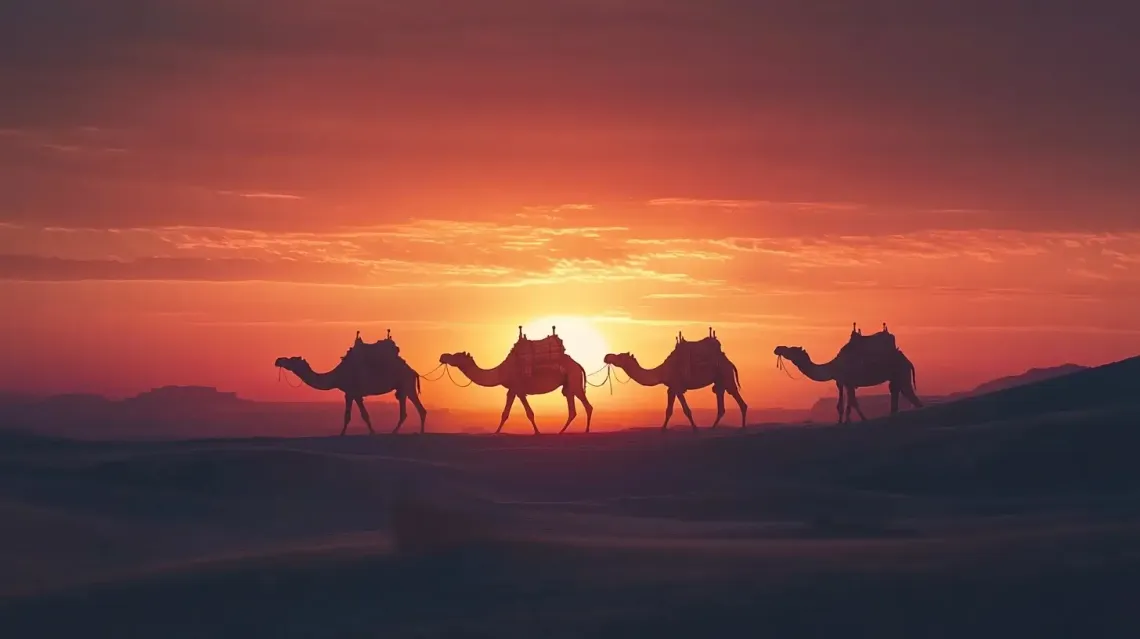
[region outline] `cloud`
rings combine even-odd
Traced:
[[[658,198],[647,201],[647,206],[654,207],[704,208],[715,208],[733,210],[746,209],[763,209],[793,211],[849,212],[862,210],[867,207],[861,204],[842,202],[780,202],[761,200],[713,199],[687,198],[674,198]]]
[[[341,326],[351,327],[391,325],[400,327],[400,331],[451,329],[460,326],[500,327],[501,323],[466,322],[461,319],[445,321],[384,317],[361,317],[349,319],[310,318],[251,320],[219,320],[192,318],[187,321],[188,324],[199,326],[264,327],[318,327]]]
[[[701,299],[708,298],[711,296],[705,293],[691,292],[683,292],[681,293],[656,293],[643,296],[643,299]]]
[[[575,225],[569,222],[524,224],[507,215],[503,223],[433,219],[315,232],[272,232],[235,228],[180,226],[105,229],[0,225],[0,279],[50,281],[88,280],[255,281],[371,287],[392,290],[527,288],[558,286],[641,286],[640,294],[622,299],[624,310],[636,310],[636,304],[749,296],[804,296],[840,291],[894,291],[927,299],[951,297],[974,301],[1037,296],[1086,303],[1140,292],[1140,278],[1129,277],[1130,256],[1140,254],[1140,233],[1033,233],[1003,230],[918,232],[906,234],[793,237],[727,237],[703,239],[661,236],[657,227]]]
[[[293,194],[269,192],[239,192],[223,190],[217,193],[223,195],[239,197],[249,199],[282,200],[301,200],[305,198]]]
[[[522,287],[571,282],[589,283],[654,281],[684,284],[697,282],[689,274],[652,265],[650,259],[621,250],[625,227],[537,227],[437,220],[424,220],[403,224],[320,233],[281,233],[206,227],[174,227],[113,229],[49,228],[32,229],[11,225],[0,236],[0,246],[10,252],[0,257],[0,278],[34,280],[150,280],[323,282],[391,288],[462,287]]]
[[[600,324],[617,324],[659,327],[698,326],[704,326],[711,322],[715,322],[715,327],[732,328],[755,328],[765,326],[777,326],[754,321],[741,321],[713,319],[699,319],[689,318],[667,319],[645,318],[626,315],[610,314],[612,315],[596,315],[586,317],[588,321]]]
[[[648,206],[675,207],[709,207],[733,209],[748,208],[757,208],[771,204],[769,202],[754,200],[699,199],[691,198],[659,198],[648,201]]]
[[[240,258],[222,259],[147,257],[125,260],[103,259],[85,260],[19,255],[0,255],[0,279],[26,281],[180,281],[221,282],[262,281],[283,281],[303,283],[337,283],[366,284],[369,280],[367,272],[351,266],[326,263],[279,261],[271,262]]]

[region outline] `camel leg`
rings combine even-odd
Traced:
[[[426,409],[419,398],[416,392],[412,391],[407,396],[410,400],[418,413],[420,422],[420,432],[422,435],[425,431],[426,414],[427,414]]]
[[[354,400],[357,406],[360,414],[367,426],[370,435],[374,435],[375,433],[372,427],[369,415],[364,405],[363,397],[359,397]]]
[[[855,396],[854,389],[844,389],[845,395],[845,408],[841,423],[850,423],[851,417],[851,413],[854,407],[851,402],[856,401]]]
[[[495,434],[499,434],[508,418],[512,407],[516,397],[516,393],[509,389],[506,398],[506,402],[501,416],[501,420]]]
[[[907,398],[910,403],[916,408],[922,408],[923,404],[909,383],[902,386],[901,391],[902,395]]]
[[[847,388],[848,401],[847,414],[847,421],[850,422],[850,410],[854,409],[861,419],[861,421],[866,421],[866,417],[862,412],[856,396],[855,388]]]
[[[526,415],[534,430],[535,435],[540,434],[536,424],[534,413],[525,395],[520,394],[518,397],[524,408]]]
[[[668,389],[667,394],[667,405],[664,422],[662,427],[662,431],[667,430],[668,424],[673,413],[674,405],[677,395],[672,389]]]
[[[345,408],[342,431],[341,430],[340,436],[344,436],[346,433],[347,427],[351,419],[351,411],[353,400],[351,397],[346,394],[345,397]]]
[[[892,382],[889,386],[890,398],[891,398],[890,409],[890,414],[893,415],[897,414],[898,410],[899,389],[898,385]]]
[[[583,387],[578,390],[577,397],[584,407],[586,415],[586,427],[585,432],[589,434],[591,425],[593,408],[592,404],[588,400],[586,394],[586,389]]]
[[[568,409],[568,417],[566,422],[562,429],[558,432],[561,434],[565,432],[576,416],[575,400],[573,395],[567,394],[565,397],[567,401]]]
[[[714,384],[713,388],[713,392],[716,396],[717,402],[717,415],[711,428],[716,428],[723,417],[725,413],[724,395],[725,391],[724,387]]]
[[[683,412],[690,422],[693,431],[698,430],[690,408],[683,392],[676,394],[681,405]]]
[[[836,407],[837,413],[837,423],[842,424],[844,416],[844,391],[842,385],[838,382],[836,383],[838,395],[838,399]]]
[[[734,387],[731,387],[726,390],[735,400],[737,402],[741,412],[742,424],[742,429],[746,428],[747,411],[748,407],[746,403],[743,399],[738,389]]]
[[[406,394],[398,390],[396,393],[396,399],[398,400],[399,412],[398,422],[392,432],[392,434],[397,434],[406,420],[407,414],[406,401],[407,397]]]

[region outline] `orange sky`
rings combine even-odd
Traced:
[[[564,2],[410,3],[277,3],[273,12],[254,1],[171,2],[143,17],[118,0],[94,13],[77,0],[51,0],[41,11],[0,16],[0,78],[21,98],[0,105],[0,314],[8,365],[0,373],[0,388],[41,392],[92,391],[121,396],[163,384],[207,384],[259,399],[318,399],[320,393],[276,383],[275,357],[303,354],[320,370],[334,365],[358,329],[374,340],[390,327],[410,364],[422,373],[435,368],[440,352],[467,349],[488,366],[501,359],[520,325],[552,314],[582,317],[616,349],[655,363],[667,354],[679,329],[697,338],[713,325],[740,372],[746,398],[753,406],[803,406],[832,389],[788,378],[774,368],[773,346],[800,344],[821,360],[841,347],[853,320],[872,331],[886,320],[917,367],[920,395],[951,391],[1034,366],[1102,363],[1140,353],[1140,189],[1135,86],[1122,83],[1134,44],[1109,16],[1077,23],[1044,7],[1029,17],[987,15],[986,3],[879,3],[895,20],[794,3]],[[451,387],[445,380],[424,387],[426,406],[502,406],[502,390]],[[661,389],[592,389],[598,406],[659,406]],[[693,405],[711,406],[711,394],[701,392]]]

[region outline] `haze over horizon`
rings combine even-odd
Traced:
[[[46,0],[0,5],[0,85],[11,99],[0,101],[0,296],[11,311],[0,316],[8,360],[0,378],[3,390],[128,395],[167,384],[209,385],[258,400],[335,399],[277,383],[276,356],[304,355],[319,371],[334,366],[359,329],[372,341],[391,328],[406,360],[422,374],[434,369],[441,353],[468,349],[484,367],[501,361],[522,323],[536,330],[552,318],[588,373],[598,369],[605,350],[635,352],[646,365],[665,358],[679,329],[695,339],[714,327],[740,372],[743,394],[753,407],[807,407],[834,387],[789,379],[774,367],[774,345],[801,344],[821,361],[839,350],[853,321],[871,332],[886,321],[917,369],[919,395],[944,394],[1034,367],[1100,364],[1140,354],[1140,133],[1133,9],[1125,2],[866,2],[857,7],[806,1],[677,0],[328,2],[213,0],[159,2]],[[445,380],[424,386],[424,403],[431,408],[502,408],[502,389],[456,388]],[[589,391],[598,410],[664,407],[661,390],[630,385]],[[557,394],[534,399],[538,411],[565,406]],[[712,407],[712,393],[694,392],[693,407]]]

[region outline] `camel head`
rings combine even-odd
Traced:
[[[289,371],[295,373],[308,367],[307,362],[301,357],[295,356],[293,357],[280,357],[275,360],[275,366]]]
[[[796,346],[779,346],[774,349],[774,354],[781,358],[787,359],[793,362],[802,361],[809,359],[808,353],[804,348]]]
[[[467,352],[459,352],[450,354],[446,353],[442,354],[439,359],[440,364],[458,367],[473,365],[474,363],[473,357]]]
[[[609,354],[605,355],[603,362],[608,365],[613,365],[623,369],[637,362],[636,358],[632,353],[626,352],[625,353]]]

